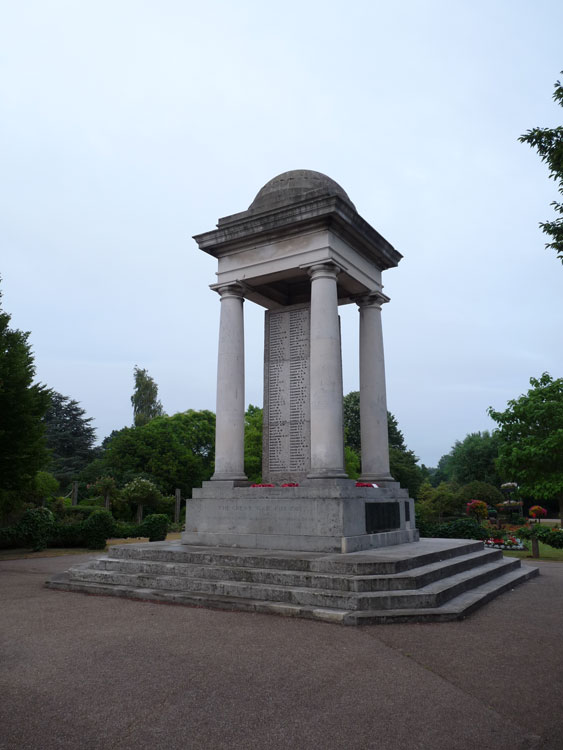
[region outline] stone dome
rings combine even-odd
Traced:
[[[249,207],[249,211],[256,212],[262,212],[313,198],[329,196],[337,196],[349,204],[355,211],[355,206],[341,186],[329,177],[319,172],[308,170],[292,170],[276,176],[262,187]]]

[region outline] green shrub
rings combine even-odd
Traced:
[[[94,512],[81,524],[88,549],[104,549],[108,538],[111,538],[114,526],[114,520],[111,514],[105,510],[99,509]]]
[[[421,524],[431,524],[435,522],[437,518],[437,512],[430,499],[415,501],[415,515],[419,529]]]
[[[54,497],[59,490],[59,482],[51,473],[44,471],[38,471],[35,476],[33,486],[32,497],[36,502],[40,503]]]
[[[457,495],[458,500],[463,504],[475,499],[482,501],[489,505],[495,505],[504,501],[504,497],[501,491],[494,486],[485,482],[477,481],[473,481],[465,485],[458,490]]]
[[[26,540],[18,524],[14,524],[0,529],[0,549],[13,549],[27,546],[26,545]]]
[[[563,531],[559,530],[555,530],[551,529],[547,535],[542,539],[543,542],[552,547],[558,549],[563,549]]]
[[[93,506],[79,505],[74,506],[67,506],[62,508],[59,513],[59,517],[63,522],[72,523],[86,520],[91,514],[100,510],[99,506],[91,505]]]
[[[168,518],[169,522],[173,521],[175,509],[175,496],[163,496],[156,504],[154,507],[154,514],[165,514]]]
[[[563,549],[563,531],[560,529],[555,529],[539,524],[533,524],[530,526],[525,526],[517,529],[514,535],[522,539],[530,539],[535,538],[544,543],[556,549]]]
[[[435,488],[428,483],[424,483],[421,487],[418,494],[418,500],[415,505],[415,513],[420,520],[426,522],[440,521],[445,516],[458,516],[463,512],[464,508],[455,491],[455,485],[446,482],[442,482]]]
[[[160,541],[165,540],[168,530],[168,519],[166,515],[162,514],[153,514],[148,516],[147,516],[139,527],[141,532],[140,536],[148,536],[150,541]]]
[[[464,539],[473,539],[482,540],[488,538],[488,531],[473,519],[468,518],[464,518],[444,523],[437,523],[421,522],[417,521],[417,525],[421,537],[447,538]]]
[[[423,518],[416,514],[416,526],[419,531],[420,537],[427,538],[432,538],[437,536],[437,530],[440,524],[436,522]],[[418,504],[419,503],[415,504],[415,509]]]
[[[133,523],[115,521],[113,528],[112,537],[120,539],[140,537],[141,536],[140,529],[138,525]]]
[[[87,542],[83,522],[71,523],[58,522],[54,524],[49,544],[50,547],[64,548],[87,547]]]
[[[89,497],[79,501],[77,506],[73,507],[88,507],[105,508],[105,499],[101,496],[89,496]]]
[[[49,541],[54,523],[54,517],[51,511],[46,508],[40,507],[26,510],[18,525],[20,532],[25,543],[32,547],[33,551],[39,551],[45,549]]]
[[[527,539],[536,538],[541,541],[544,542],[546,538],[551,532],[551,528],[540,524],[531,524],[533,525],[520,527],[515,533],[518,537]]]

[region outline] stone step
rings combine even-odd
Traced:
[[[249,599],[264,600],[302,605],[355,610],[435,607],[465,591],[520,565],[519,559],[501,558],[438,580],[414,590],[391,590],[364,592],[342,591],[233,580],[213,580],[174,575],[163,575],[147,573],[125,573],[118,571],[100,569],[87,564],[73,568],[68,572],[71,580],[93,583],[118,585],[130,588],[174,590]]]
[[[353,591],[394,591],[419,589],[432,583],[465,571],[473,570],[486,563],[500,562],[503,558],[501,550],[482,549],[478,551],[411,569],[407,571],[390,575],[356,576],[352,579],[355,583]],[[491,552],[501,552],[497,555],[492,555]]]
[[[298,617],[348,625],[387,624],[405,622],[438,622],[462,619],[500,594],[538,575],[539,569],[524,565],[457,596],[439,607],[374,611],[353,612],[343,609],[301,606],[293,604],[246,599],[235,599],[225,596],[140,588],[132,590],[125,586],[84,582],[71,580],[68,571],[54,576],[47,584],[51,589],[98,595],[120,596],[139,600],[226,610],[235,610]]]
[[[515,568],[474,588],[467,590],[452,599],[437,607],[356,612],[346,614],[344,620],[345,624],[363,625],[409,622],[444,622],[464,618],[499,595],[530,579],[539,575],[539,569],[525,564]]]
[[[160,576],[184,576],[190,578],[244,582],[358,592],[399,590],[419,588],[439,579],[502,558],[502,553],[498,550],[481,550],[470,554],[456,557],[446,561],[419,567],[408,572],[390,575],[364,576],[322,573],[265,568],[204,565],[189,563],[107,557],[94,561],[89,565],[89,569],[108,570],[130,574],[146,574]]]
[[[231,548],[199,547],[185,545],[178,542],[159,542],[111,546],[112,558],[234,567],[303,571],[350,575],[390,575],[483,550],[483,543],[475,540],[423,539],[415,543],[403,544],[368,552],[359,552],[343,554],[335,553],[296,552],[271,550],[251,550]]]

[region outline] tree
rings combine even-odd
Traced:
[[[405,443],[403,435],[393,414],[387,411],[390,468],[391,476],[409,491],[410,496],[415,497],[423,480],[423,474],[421,469],[418,465],[418,459],[413,451],[409,450]],[[346,395],[343,400],[344,430],[344,436],[345,448],[352,449],[356,455],[361,456],[360,409],[360,394],[357,390]],[[352,454],[347,455],[347,465],[353,466]]]
[[[449,454],[441,458],[438,467],[447,480],[462,485],[475,481],[484,482],[498,487],[501,483],[495,464],[498,454],[498,436],[487,431],[468,434],[463,441],[456,441]]]
[[[550,172],[548,176],[558,184],[558,192],[563,196],[563,127],[559,126],[555,128],[541,128],[537,127],[527,131],[524,135],[520,136],[519,141],[525,143],[536,149],[542,161],[548,165]],[[551,221],[539,223],[543,232],[551,238],[550,242],[546,243],[546,247],[554,249],[558,258],[563,262],[563,203],[553,201],[551,205],[559,217]],[[553,96],[554,101],[563,107],[563,86],[560,81],[556,81]]]
[[[244,460],[245,474],[251,482],[258,483],[261,481],[262,469],[262,446],[263,424],[263,409],[250,403],[245,414],[244,447]]]
[[[59,483],[55,477],[51,473],[44,471],[38,471],[35,476],[34,483],[33,494],[35,502],[42,504],[47,500],[53,498],[59,490]]]
[[[496,487],[488,483],[479,481],[472,481],[459,489],[456,495],[462,504],[469,502],[471,500],[477,500],[485,502],[488,505],[495,506],[500,503],[504,502],[505,498],[500,490]]]
[[[110,510],[112,499],[118,496],[118,489],[114,478],[106,475],[107,476],[100,476],[91,488],[100,493],[104,500],[104,506],[106,510]]]
[[[77,401],[64,396],[57,392],[53,392],[51,399],[51,404],[44,417],[45,431],[47,445],[51,452],[51,462],[50,469],[65,490],[71,482],[77,479],[79,474],[94,457],[95,428],[91,424],[93,417],[85,417],[86,412]]]
[[[389,450],[390,468],[390,472],[393,478],[404,488],[408,490],[410,496],[415,499],[417,498],[419,489],[423,481],[423,474],[421,469],[418,465],[418,459],[414,452],[406,448],[403,450],[391,446]]]
[[[360,406],[360,395],[359,391],[353,391],[343,397],[344,442],[345,445],[355,451],[358,455],[361,454]]]
[[[399,428],[398,423],[394,415],[387,411],[388,429],[388,440],[390,448],[395,448],[401,451],[405,451],[407,450],[403,434]]]
[[[353,391],[344,396],[343,402],[344,436],[344,444],[353,449],[356,453],[361,454],[360,404],[360,395],[359,391]],[[399,428],[398,423],[393,413],[387,412],[388,432],[388,438],[389,446],[403,451],[407,450],[403,434]]]
[[[50,403],[50,391],[46,386],[33,382],[35,374],[34,358],[28,340],[30,333],[9,328],[11,316],[0,308],[0,515],[7,514],[22,504],[27,493],[33,490],[36,473],[45,467],[49,460],[44,435],[45,428],[42,419]]]
[[[505,412],[496,411],[489,407],[488,413],[499,426],[499,453],[497,467],[504,480],[517,482],[521,493],[538,501],[553,498],[558,500],[562,521],[563,517],[563,377],[555,380],[546,372],[539,379],[531,378],[528,393],[509,401]]]
[[[184,496],[188,496],[194,486],[200,486],[203,481],[209,479],[213,472],[214,453],[215,416],[211,411],[189,411],[169,417],[163,416],[155,418],[143,426],[122,429],[110,441],[101,459],[83,472],[83,478],[93,482],[99,477],[110,474],[120,487],[139,475],[152,479],[162,492],[169,495],[179,488]]]
[[[151,419],[164,415],[164,411],[161,403],[158,399],[158,387],[153,378],[149,376],[147,370],[135,366],[134,371],[134,379],[135,381],[134,392],[131,398],[131,402],[133,406],[134,420],[134,425],[137,427],[147,424]]]
[[[143,510],[145,506],[154,507],[158,502],[162,496],[156,485],[151,481],[141,477],[136,477],[125,486],[122,491],[122,497],[128,504],[136,506],[137,510],[137,522],[140,523],[143,517]]]
[[[462,506],[462,502],[457,496],[455,490],[455,486],[448,482],[441,482],[437,487],[433,487],[429,482],[424,482],[419,489],[418,501],[415,506],[415,511],[418,518],[424,522],[437,520],[441,521],[443,516],[453,516],[460,515]]]

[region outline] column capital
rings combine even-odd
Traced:
[[[210,285],[210,288],[218,293],[221,299],[228,298],[241,298],[244,302],[244,295],[245,291],[243,286],[238,281],[226,284],[216,284]]]
[[[336,279],[342,268],[338,265],[329,261],[325,262],[317,263],[306,267],[307,272],[312,281],[318,278],[325,278]]]
[[[380,310],[382,305],[389,302],[390,298],[382,292],[378,291],[374,291],[364,295],[359,295],[354,297],[354,300],[360,309],[367,307],[374,307]]]

